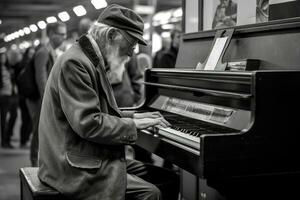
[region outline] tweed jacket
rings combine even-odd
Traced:
[[[124,148],[124,144],[132,144],[137,138],[137,134],[136,127],[132,119],[127,117],[129,115],[119,111],[110,85],[107,78],[103,59],[99,50],[95,54],[97,46],[92,44],[89,37],[83,36],[82,44],[76,43],[66,52],[58,58],[52,69],[46,85],[42,106],[39,127],[39,171],[38,176],[42,182],[46,183],[71,199],[90,200],[122,200],[125,198],[126,182],[126,164]],[[98,58],[98,65],[94,65],[90,58]]]

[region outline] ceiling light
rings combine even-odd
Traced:
[[[34,46],[38,46],[40,44],[40,40],[36,39],[35,41],[34,39]]]
[[[2,20],[0,20],[0,26],[2,24]]]
[[[53,23],[57,22],[57,21],[56,17],[52,16],[46,18],[47,23]]]
[[[182,17],[183,12],[182,9],[183,8],[176,8],[178,9],[174,10],[173,15],[175,17]]]
[[[9,36],[5,36],[4,39],[5,42],[9,42],[10,40]]]
[[[91,2],[95,8],[96,9],[98,9],[103,8],[107,6],[107,4],[106,0],[91,0]]]
[[[163,38],[169,38],[170,36],[170,32],[162,32],[161,35]]]
[[[32,32],[36,32],[38,29],[38,28],[35,24],[31,24],[29,27]]]
[[[19,30],[18,33],[21,37],[25,35],[23,34],[25,34],[23,30]]]
[[[58,16],[60,19],[60,20],[64,22],[69,20],[70,18],[69,14],[65,11],[61,12],[58,14]]]
[[[15,39],[20,37],[19,36],[19,35],[17,31],[13,33],[13,36]]]
[[[45,22],[46,21],[39,21],[37,24],[40,29],[45,29],[47,25]]]
[[[31,31],[30,30],[28,27],[24,27],[26,28],[23,28],[24,33],[26,34],[30,34]]]
[[[81,16],[85,15],[86,13],[86,12],[85,8],[81,5],[74,7],[73,10],[78,17]]]
[[[164,30],[173,29],[174,27],[174,25],[172,24],[165,24],[160,27]]]

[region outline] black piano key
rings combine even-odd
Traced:
[[[186,117],[171,113],[165,112],[161,112],[165,119],[172,125],[171,128],[175,130],[180,131],[187,134],[198,137],[203,134],[208,134],[227,133],[236,132],[236,130],[226,127],[221,126],[198,120]]]

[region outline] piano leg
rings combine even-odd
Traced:
[[[181,186],[180,188],[181,200],[226,200],[226,198],[220,194],[217,190],[207,185],[207,183],[206,179],[202,179],[184,170],[181,170],[180,175],[180,182]]]

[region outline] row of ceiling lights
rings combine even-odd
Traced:
[[[14,32],[5,36],[4,39],[5,42],[9,42],[17,38],[22,37],[31,33],[32,32],[36,32],[40,28],[41,30],[46,28],[48,22],[49,23],[53,23],[57,22],[57,18],[55,16],[51,16],[46,18],[46,22],[42,20],[37,22],[37,26],[36,24],[32,24],[28,26],[30,27],[24,27],[24,28]],[[78,17],[86,15],[87,12],[83,5],[79,5],[74,7],[73,6],[73,11]],[[95,9],[99,9],[107,6],[107,4],[106,0],[91,0],[91,2],[95,8]],[[69,20],[70,20],[70,15],[65,11],[61,11],[63,12],[58,13],[58,16],[61,21],[65,22]]]

